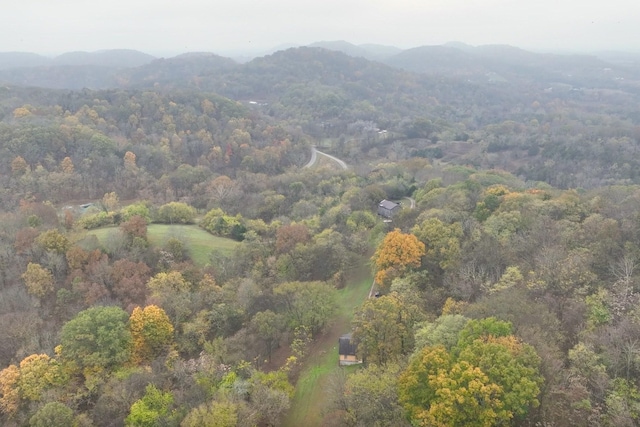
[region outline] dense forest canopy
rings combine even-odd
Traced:
[[[640,315],[638,308],[640,245],[638,70],[632,65],[613,65],[597,58],[540,55],[502,46],[477,48],[445,46],[400,52],[378,50],[374,60],[316,47],[290,49],[242,64],[207,53],[155,60],[128,52],[118,65],[104,66],[79,56],[60,66],[23,57],[30,66],[0,70],[0,144],[0,421],[3,425],[152,426],[295,426],[302,410],[309,425],[355,426],[462,425],[633,426],[640,417]],[[362,366],[337,368],[336,341],[350,331]],[[310,393],[307,372],[324,369],[323,359],[331,364],[315,387],[322,395],[311,410],[300,403]],[[386,199],[402,203],[390,220],[376,215],[379,202]],[[344,160],[347,170],[325,154]]]

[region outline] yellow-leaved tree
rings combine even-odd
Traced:
[[[143,309],[136,307],[131,314],[129,323],[131,332],[133,349],[132,354],[132,360],[137,364],[151,361],[169,348],[173,341],[173,335],[174,329],[169,318],[163,309],[154,305],[149,305]]]
[[[457,334],[457,343],[450,349],[442,345],[427,346],[415,354],[405,371],[399,376],[398,387],[399,401],[404,407],[414,426],[456,426],[485,427],[516,424],[523,419],[531,409],[539,405],[538,396],[544,380],[539,371],[540,359],[533,347],[512,336],[512,324],[493,318],[470,320]]]
[[[27,266],[26,270],[21,276],[25,284],[28,293],[39,298],[43,297],[54,290],[54,281],[52,273],[47,269],[36,263],[30,263]]]
[[[23,398],[35,401],[39,401],[44,391],[53,385],[58,384],[62,381],[62,376],[59,365],[55,359],[51,359],[47,354],[33,354],[23,359],[19,364],[20,374],[18,381],[19,388]]]
[[[399,229],[395,229],[386,235],[373,256],[372,260],[377,271],[375,277],[376,282],[381,286],[385,288],[389,287],[393,278],[398,277],[409,269],[421,266],[421,259],[425,254],[425,246],[415,235],[402,233]]]
[[[33,354],[24,358],[19,364],[19,366],[11,365],[0,371],[0,412],[4,413],[10,417],[16,414],[23,402],[34,401],[40,401],[44,392],[49,389],[64,382],[64,376],[57,361],[44,354]]]

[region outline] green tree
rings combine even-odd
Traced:
[[[634,384],[622,378],[616,378],[613,382],[613,386],[606,397],[605,402],[607,410],[607,415],[610,425],[620,426],[627,425],[635,425],[640,418],[640,393]]]
[[[359,357],[368,363],[384,365],[389,362],[396,361],[402,356],[408,354],[413,348],[412,317],[399,295],[394,292],[378,298],[367,299],[360,308],[356,310],[352,323],[353,329],[353,339],[356,344]]]
[[[299,327],[306,327],[314,334],[319,333],[332,318],[337,308],[335,289],[323,282],[288,282],[277,286],[273,291],[274,295],[278,297],[282,305],[288,326],[292,331]]]
[[[238,424],[238,404],[227,401],[214,401],[207,404],[203,404],[191,410],[181,423],[180,427],[236,427]]]
[[[282,420],[290,406],[290,401],[294,393],[294,387],[290,384],[284,371],[280,370],[267,373],[256,371],[252,372],[251,381],[252,387],[250,393],[250,400],[253,408],[259,415],[262,421],[267,425],[275,426],[282,424]]]
[[[430,271],[437,277],[441,276],[443,271],[451,270],[455,268],[459,261],[461,252],[461,245],[460,241],[463,236],[462,227],[459,223],[447,224],[437,218],[428,218],[412,229],[412,233],[425,245],[425,262]]]
[[[221,209],[217,208],[211,210],[204,216],[199,225],[206,230],[215,235],[233,238],[237,240],[242,240],[247,229],[244,220],[240,214],[233,216],[225,214]]]
[[[74,414],[72,410],[64,404],[57,402],[49,402],[41,408],[29,419],[29,427],[42,427],[65,426],[73,426]]]
[[[282,315],[277,314],[270,310],[266,310],[255,314],[250,322],[250,328],[263,343],[264,341],[265,351],[270,362],[273,350],[278,347],[280,338],[282,334],[284,319]]]
[[[163,392],[154,385],[150,384],[146,387],[144,396],[132,404],[129,415],[125,418],[125,425],[133,427],[157,427],[165,424],[167,417],[171,415],[170,410],[173,403],[173,395],[169,392]]]
[[[513,332],[511,323],[497,319],[493,317],[481,319],[475,319],[468,322],[460,332],[458,336],[457,350],[461,350],[469,345],[473,344],[476,339],[485,339],[488,337],[503,337],[511,335]]]
[[[129,221],[132,217],[137,216],[144,218],[147,223],[151,222],[151,214],[146,202],[139,202],[127,206],[121,209],[120,213],[123,221]]]
[[[404,410],[398,400],[398,383],[397,379],[401,372],[400,365],[390,363],[384,367],[376,365],[371,365],[348,376],[343,391],[349,425],[380,427],[386,426],[393,427],[406,425]]]
[[[156,222],[171,224],[191,224],[195,222],[196,211],[193,207],[181,202],[171,202],[161,206],[158,210],[156,217]]]
[[[90,308],[79,313],[64,325],[61,332],[61,345],[60,354],[65,359],[73,361],[81,368],[98,369],[102,368],[111,369],[129,360],[131,345],[131,334],[129,330],[127,313],[119,307],[110,306]]]
[[[460,331],[465,327],[469,319],[461,315],[458,314],[454,315],[445,315],[438,317],[433,323],[423,323],[418,326],[415,333],[416,349],[418,351],[427,346],[433,346],[440,345],[444,346],[447,350],[451,350],[457,344]]]

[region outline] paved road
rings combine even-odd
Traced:
[[[319,151],[313,145],[312,150],[311,159],[304,167],[308,168],[314,165],[317,159],[317,154],[319,154],[327,157],[336,162],[342,169],[347,170],[348,168],[347,164],[343,161],[333,156],[323,152]]]
[[[314,165],[317,159],[317,151],[314,145],[311,148],[311,158],[309,162],[303,167],[308,168]]]

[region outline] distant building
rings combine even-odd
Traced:
[[[357,364],[362,363],[358,358],[356,354],[357,346],[352,343],[352,333],[347,334],[343,335],[339,338],[339,365],[341,366]]]
[[[382,200],[378,205],[378,212],[377,210],[378,215],[382,216],[386,218],[390,218],[394,216],[401,208],[400,204],[390,201],[386,200]]]

